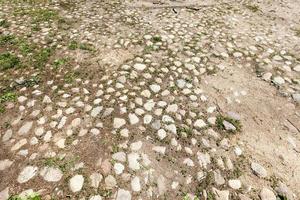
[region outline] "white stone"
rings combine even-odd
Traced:
[[[131,181],[131,187],[134,192],[138,192],[141,191],[141,186],[139,177],[135,176]]]
[[[81,191],[81,190],[83,186],[84,181],[84,177],[82,175],[78,175],[78,174],[74,176],[69,180],[69,186],[70,190],[74,193]]]
[[[150,124],[152,120],[152,115],[147,114],[145,115],[143,121],[144,119],[144,124]]]
[[[117,191],[117,195],[116,200],[131,200],[131,195],[130,191],[124,190],[125,189],[120,189]]]
[[[0,171],[2,171],[6,169],[7,169],[12,165],[13,161],[11,161],[8,159],[3,159],[5,160],[0,160]]]
[[[98,106],[98,107],[93,108],[91,112],[91,116],[94,117],[95,117],[102,111],[103,107],[102,106]]]
[[[146,65],[145,64],[137,63],[136,64],[135,63],[133,67],[137,70],[141,71],[145,69],[146,67]]]
[[[260,196],[261,200],[276,200],[276,197],[273,191],[267,188],[263,188],[261,192],[260,191]]]
[[[117,184],[116,180],[112,175],[108,175],[105,179],[105,183],[106,187],[111,188],[115,187]]]
[[[281,85],[285,83],[285,81],[282,77],[278,76],[277,76],[273,78],[273,82],[278,85]]]
[[[143,144],[142,141],[138,141],[133,143],[130,145],[130,147],[132,151],[136,151],[140,150]]]
[[[152,84],[151,86],[150,84],[150,88],[154,93],[158,93],[160,91],[161,87],[160,86],[156,84]]]
[[[140,169],[140,165],[139,162],[140,157],[139,154],[135,153],[132,153],[128,154],[128,161],[129,167],[130,169],[135,171]]]
[[[121,127],[126,124],[126,121],[124,119],[120,118],[114,118],[113,125],[114,128],[117,129]]]
[[[28,121],[30,122],[26,122],[18,131],[19,136],[20,135],[24,135],[28,133],[31,128],[33,124],[33,122],[32,121]]]
[[[63,174],[61,170],[57,168],[49,167],[45,167],[41,170],[40,174],[44,179],[45,181],[50,182],[56,182],[60,181],[61,177],[62,179]]]
[[[37,174],[38,168],[39,167],[31,166],[26,166],[21,172],[18,177],[17,180],[19,183],[23,183],[27,182],[31,179]]]
[[[201,119],[199,119],[194,122],[194,126],[197,128],[203,128],[207,126],[207,124]]]
[[[91,200],[102,200],[101,196],[99,195],[95,195],[93,196],[92,196],[88,199]]]
[[[293,70],[297,72],[300,72],[300,65],[298,65],[294,67]]]
[[[11,151],[15,151],[20,149],[20,148],[26,144],[27,144],[27,139],[24,138],[19,141],[13,146],[12,145]]]
[[[157,133],[158,136],[160,140],[163,140],[166,136],[166,131],[163,129],[159,129]]]
[[[126,160],[126,154],[123,152],[116,152],[118,153],[114,153],[112,156],[113,159],[120,162],[125,162]]]
[[[115,163],[114,166],[115,173],[118,175],[122,174],[125,168],[123,164],[119,163]]]
[[[138,123],[139,122],[139,118],[135,115],[136,114],[130,113],[128,117],[129,117],[130,124],[133,125]]]
[[[267,177],[268,174],[265,168],[261,165],[255,162],[252,162],[251,165],[251,169],[253,170],[254,174],[255,174],[260,177],[263,178]]]
[[[156,146],[151,149],[158,153],[163,154],[165,154],[166,148],[167,147],[160,146]]]
[[[98,188],[101,181],[102,181],[103,177],[100,173],[96,173],[96,172],[90,175],[90,183],[92,187],[97,188]]]
[[[232,189],[236,189],[236,190],[241,188],[241,181],[237,179],[232,179],[234,180],[230,180],[229,179],[228,184]]]

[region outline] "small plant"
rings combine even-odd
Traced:
[[[156,43],[157,42],[161,42],[162,40],[163,39],[159,36],[155,36],[153,37],[152,38],[152,42]]]
[[[55,60],[53,64],[55,69],[57,69],[63,66],[68,63],[68,58],[62,58]]]
[[[15,93],[11,92],[7,92],[1,96],[0,97],[0,103],[3,103],[9,101],[15,101],[17,97],[17,95]]]
[[[8,28],[10,26],[9,22],[5,19],[1,20],[0,21],[0,27]]]
[[[64,77],[65,82],[68,83],[73,83],[76,78],[77,76],[78,78],[79,72],[68,72]]]
[[[75,41],[71,41],[69,45],[68,46],[69,49],[72,50],[76,50],[78,47],[78,43]]]
[[[79,49],[84,50],[90,51],[94,51],[94,49],[93,45],[87,43],[83,43],[79,45]]]
[[[42,200],[40,195],[38,194],[32,194],[23,198],[19,197],[21,196],[16,195],[9,197],[9,199],[7,200]]]
[[[23,82],[19,84],[19,85],[27,87],[32,87],[38,84],[39,84],[40,80],[40,77],[36,76],[34,76],[29,79],[24,80]]]
[[[253,12],[255,12],[259,11],[259,6],[257,5],[246,5],[246,9],[247,8]]]
[[[1,35],[0,38],[0,46],[11,45],[11,44],[15,44],[16,40],[15,42],[15,37],[12,35]]]
[[[19,65],[20,63],[20,61],[18,57],[13,54],[12,54],[8,52],[0,54],[0,68],[1,70],[5,70],[13,68]]]
[[[296,29],[294,30],[297,37],[300,37],[300,28],[298,29]]]
[[[40,22],[48,21],[56,19],[58,17],[58,13],[55,11],[47,9],[37,9],[39,10],[35,10],[30,12],[30,16],[33,18],[33,22],[35,23]]]
[[[240,121],[238,120],[233,119],[228,117],[225,117],[221,115],[219,115],[218,117],[217,115],[216,124],[217,128],[221,130],[225,130],[225,126],[224,126],[223,122],[226,121],[232,124],[232,125],[237,129],[235,130],[239,132],[241,130],[242,126]],[[231,131],[234,132],[235,132],[235,131]]]
[[[33,55],[33,66],[36,68],[40,68],[44,67],[44,66],[48,61],[53,52],[53,49],[49,48],[45,48],[37,52]]]
[[[50,157],[52,158],[47,158],[43,160],[43,164],[46,166],[51,167],[55,167],[59,168],[62,172],[66,172],[70,170],[73,166],[74,168],[75,163],[78,159],[79,158],[75,157],[68,159],[63,158],[61,159],[57,157]]]
[[[0,113],[4,113],[5,111],[5,107],[4,106],[0,104]]]
[[[18,47],[20,51],[23,55],[28,55],[29,53],[33,53],[35,47],[32,45],[31,45],[25,41],[24,40],[20,40],[18,43]]]

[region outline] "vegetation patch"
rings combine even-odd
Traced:
[[[33,55],[33,59],[32,62],[34,67],[37,68],[43,68],[48,61],[53,52],[53,49],[51,48],[44,48],[37,52]]]
[[[1,20],[0,21],[0,27],[8,28],[10,26],[9,22],[5,19]]]
[[[68,83],[73,83],[78,76],[79,76],[79,72],[68,72],[64,77],[65,82]]]
[[[20,63],[20,62],[19,58],[15,55],[11,53],[7,52],[0,54],[0,70],[5,70],[13,68],[19,65]]]
[[[32,18],[32,23],[38,23],[47,21],[54,20],[58,19],[58,12],[50,9],[45,9],[40,8],[36,9],[27,10],[21,9],[16,9],[14,13],[15,15],[24,16],[28,15],[29,16]]]
[[[15,38],[13,35],[1,35],[0,38],[0,46],[2,46],[11,45],[16,43]]]
[[[162,42],[162,38],[159,36],[154,36],[153,38],[152,36],[152,40],[151,38],[152,42],[156,43],[157,42]]]
[[[259,10],[259,6],[257,5],[252,5],[248,4],[250,5],[246,5],[246,9],[247,8],[253,12],[258,12]]]
[[[232,118],[220,115],[218,115],[216,121],[216,125],[219,130],[226,130],[223,122],[226,121],[232,124],[236,129],[235,131],[233,130],[229,131],[232,132],[240,132],[242,127],[241,122],[238,120],[232,119]]]
[[[78,47],[78,43],[75,41],[71,41],[68,46],[69,49],[72,50],[76,50]]]
[[[62,172],[66,172],[70,170],[75,166],[75,162],[79,159],[76,157],[75,157],[67,159],[65,158],[52,157],[50,158],[46,158],[43,160],[43,164],[46,166],[51,167],[55,167],[59,168]]]
[[[16,195],[9,197],[9,199],[7,200],[42,200],[41,196],[38,194],[31,194],[31,195],[24,197],[23,198],[17,195]]]

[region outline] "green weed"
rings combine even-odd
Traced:
[[[19,65],[20,63],[20,61],[18,57],[13,54],[12,54],[8,52],[0,54],[0,70],[5,70],[13,68]]]

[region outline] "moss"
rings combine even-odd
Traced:
[[[0,68],[1,70],[5,70],[13,68],[19,65],[20,63],[20,61],[18,57],[13,54],[12,54],[8,52],[0,54]]]

